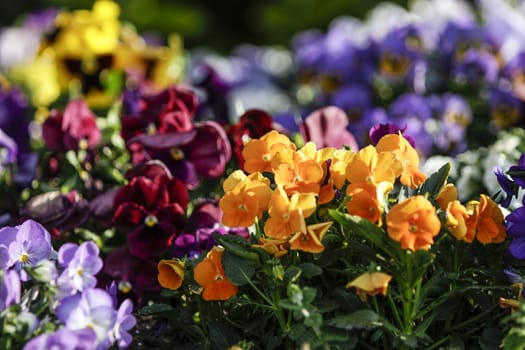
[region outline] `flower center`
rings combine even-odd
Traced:
[[[412,224],[410,224],[409,227],[409,231],[413,233],[417,232],[418,231],[418,227],[416,225]]]
[[[179,148],[175,147],[171,149],[170,152],[171,157],[175,160],[179,160],[184,159],[184,153]]]
[[[85,139],[80,139],[78,144],[78,148],[81,150],[87,150],[89,145],[87,140]]]
[[[76,271],[76,275],[80,277],[84,276],[83,275],[83,270],[82,268],[78,268]]]
[[[223,274],[217,274],[214,279],[216,281],[222,281],[224,279],[222,275]]]
[[[144,220],[144,224],[149,227],[152,227],[158,223],[158,218],[157,220],[156,216],[149,214]]]
[[[241,204],[238,206],[239,210],[243,211],[247,211],[247,207],[243,204]]]
[[[130,282],[126,281],[120,281],[118,285],[118,288],[122,293],[127,294],[131,292],[132,286]]]
[[[151,123],[147,125],[146,132],[148,135],[152,135],[156,134],[157,130],[155,124]]]
[[[23,252],[20,257],[20,262],[25,263],[27,263],[29,261],[30,257],[26,252]]]

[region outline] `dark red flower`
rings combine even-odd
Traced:
[[[256,109],[252,109],[247,111],[240,117],[238,122],[232,125],[227,129],[227,133],[231,141],[234,155],[238,163],[240,168],[243,168],[244,160],[242,153],[243,145],[249,140],[259,138],[268,132],[272,130],[272,118],[269,114],[262,110]]]
[[[187,189],[181,181],[165,174],[161,174],[151,177],[139,176],[132,178],[129,184],[119,189],[115,196],[113,206],[115,210],[113,221],[117,228],[126,234],[130,252],[140,258],[146,259],[159,256],[169,248],[173,240],[183,227],[185,209],[189,199]]]
[[[49,116],[44,122],[42,128],[43,139],[47,147],[51,150],[60,151],[86,149],[93,149],[101,142],[101,132],[96,123],[96,118],[84,100],[72,100],[67,105],[64,111],[52,110]]]

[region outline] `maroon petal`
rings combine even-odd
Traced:
[[[130,180],[135,177],[142,176],[151,179],[155,178],[159,176],[165,176],[168,178],[172,178],[172,175],[170,171],[162,161],[156,160],[151,160],[144,163],[139,164],[135,166],[131,169],[126,172],[125,175],[126,179]]]
[[[211,121],[206,121],[196,126],[197,134],[192,142],[185,147],[185,153],[187,157],[194,165],[198,174],[206,178],[212,178],[220,176],[224,173],[226,164],[231,158],[231,146],[224,130],[218,123]]]
[[[117,193],[115,197],[114,206],[116,208],[123,203],[128,202],[138,203],[139,204],[150,210],[166,204],[169,199],[168,195],[164,187],[150,179],[140,176],[132,179],[129,184],[121,188]]]
[[[68,143],[72,144],[66,144],[67,149],[77,149],[79,140],[83,139],[87,140],[89,148],[92,148],[99,144],[101,137],[101,133],[97,125],[95,116],[84,100],[72,100],[67,105],[64,111],[63,117],[62,130],[64,133],[70,136]]]
[[[130,232],[137,229],[137,226],[143,226],[144,220],[149,213],[141,206],[135,203],[128,202],[119,206],[116,211],[113,217],[113,222],[120,231],[126,232]]]
[[[64,136],[62,130],[62,115],[56,111],[52,111],[50,115],[44,122],[42,126],[42,136],[46,145],[48,149],[53,150],[64,150],[64,146],[63,141]]]
[[[179,147],[188,143],[195,138],[196,130],[189,130],[191,131],[180,132],[176,132],[160,134],[151,135],[143,134],[135,136],[128,140],[127,144],[134,143],[139,143],[146,147],[157,149],[169,149],[175,147]]]
[[[128,243],[130,251],[132,254],[142,259],[147,259],[160,256],[160,255],[168,250],[177,232],[175,228],[172,224],[164,222],[160,222],[156,225],[151,227],[143,226],[141,228],[137,229],[128,235]]]
[[[167,189],[170,199],[169,198],[170,203],[176,203],[182,207],[182,208],[186,208],[189,202],[189,194],[185,184],[180,180],[176,178],[172,178],[166,185]]]

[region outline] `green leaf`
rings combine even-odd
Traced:
[[[222,350],[223,349],[228,349],[235,344],[240,341],[240,337],[231,326],[224,322],[215,321],[215,322],[208,322],[209,335],[209,339],[212,349]]]
[[[303,295],[303,305],[306,305],[311,303],[314,301],[317,294],[317,290],[311,287],[305,287],[302,289]]]
[[[518,329],[511,329],[507,335],[503,340],[504,349],[509,350],[524,350],[525,348],[525,334],[524,330]]]
[[[295,266],[290,266],[286,271],[284,275],[283,281],[285,285],[287,285],[291,283],[294,283],[299,278],[302,273],[302,271],[299,267]]]
[[[495,349],[499,348],[503,335],[502,331],[496,328],[492,327],[488,327],[484,329],[484,330],[481,336],[478,341],[479,344],[482,350],[488,350]]]
[[[222,235],[216,233],[212,234],[212,235],[216,242],[223,246],[225,250],[242,258],[246,260],[250,260],[258,264],[260,263],[259,256],[253,249],[250,244],[247,240],[239,236],[231,235]]]
[[[228,278],[230,282],[238,286],[244,285],[248,283],[255,272],[257,264],[252,260],[248,260],[236,254],[230,250],[224,250],[222,257],[222,261],[224,268],[225,273]]]
[[[299,266],[302,272],[302,275],[306,277],[306,278],[310,278],[316,276],[321,275],[323,271],[320,267],[314,264],[310,263],[304,263]]]
[[[413,261],[412,268],[413,266],[413,276],[414,280],[416,280],[423,276],[427,269],[434,261],[435,255],[427,251],[421,249],[417,249],[410,257]]]
[[[158,303],[150,305],[144,307],[139,310],[139,314],[142,315],[153,315],[168,312],[173,310],[173,307],[167,304],[161,303]]]
[[[427,194],[431,198],[435,198],[443,186],[446,182],[450,172],[451,167],[451,163],[446,163],[435,173],[429,176],[425,182],[421,186],[418,190],[416,194],[423,195]]]
[[[344,315],[338,316],[327,321],[326,324],[333,327],[349,330],[356,329],[370,329],[380,327],[382,326],[379,315],[374,312],[373,310],[360,310],[348,315]]]
[[[308,317],[305,317],[304,324],[305,325],[309,327],[319,327],[321,326],[323,322],[321,314],[317,313],[310,313]]]

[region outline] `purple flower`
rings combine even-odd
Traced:
[[[109,342],[110,333],[115,325],[117,317],[117,311],[114,309],[112,297],[105,291],[101,289],[86,289],[83,293],[70,296],[63,299],[60,303],[56,311],[57,318],[68,328],[72,330],[91,329],[95,332],[98,345],[105,344]]]
[[[117,343],[119,349],[123,349],[128,347],[131,343],[133,339],[131,335],[128,331],[135,327],[136,323],[136,318],[132,315],[133,309],[133,304],[129,299],[125,299],[121,304],[117,312],[116,320],[113,329],[110,334],[111,343]]]
[[[501,75],[503,80],[513,87],[512,88],[513,94],[523,101],[525,100],[525,51],[521,51],[508,61],[502,69]]]
[[[24,266],[33,266],[41,260],[53,257],[55,253],[51,245],[51,238],[49,232],[40,224],[33,220],[29,219],[14,228],[17,230],[15,239],[9,243],[9,252],[10,260],[8,264],[9,266],[13,266],[16,270],[21,271],[21,279],[25,281],[29,280],[29,276],[23,269]],[[8,230],[12,237],[13,230]]]
[[[5,309],[14,304],[20,303],[21,293],[21,282],[19,274],[16,270],[9,270],[5,271],[0,284],[0,311]]]
[[[425,128],[426,122],[432,118],[432,110],[428,100],[423,96],[413,93],[406,93],[397,98],[389,107],[388,113],[391,117],[392,122],[399,125],[406,125],[406,132],[411,136],[418,141],[416,146],[419,151],[426,155],[430,154],[432,146],[432,140]]]
[[[496,176],[498,182],[504,193],[505,198],[500,204],[504,207],[508,207],[512,199],[517,193],[517,188],[514,182],[504,174],[503,170],[499,167],[495,167],[493,171]]]
[[[32,339],[24,346],[23,350],[46,350],[50,349],[59,350],[91,350],[96,348],[96,335],[94,331],[88,328],[73,330],[63,327],[53,333],[48,333],[42,334]]]
[[[496,57],[488,52],[476,49],[468,49],[460,60],[456,61],[452,69],[454,78],[459,82],[465,84],[472,84],[493,83],[497,79],[499,72],[499,64]]]
[[[87,241],[78,246],[72,243],[65,243],[58,251],[59,263],[66,268],[58,278],[59,287],[65,291],[82,291],[96,286],[97,280],[95,276],[102,268],[103,264],[102,260],[99,256],[99,248],[93,241]]]
[[[509,250],[512,256],[518,259],[525,259],[525,232],[523,228],[525,224],[525,207],[521,207],[511,212],[507,217],[506,215],[506,223],[507,233],[511,240],[509,246]]]
[[[511,91],[496,87],[492,87],[489,91],[489,102],[490,116],[493,123],[499,128],[506,128],[518,125],[522,120],[523,102],[516,97]]]
[[[400,133],[403,134],[406,129],[406,125],[402,128],[394,124],[386,123],[388,124],[378,124],[370,129],[370,138],[373,144],[377,144],[382,137],[388,134],[396,134]],[[404,134],[403,137],[415,148],[415,142],[413,138]]]
[[[507,172],[517,185],[524,189],[525,189],[525,154],[522,154],[518,160],[518,164],[511,166]]]

